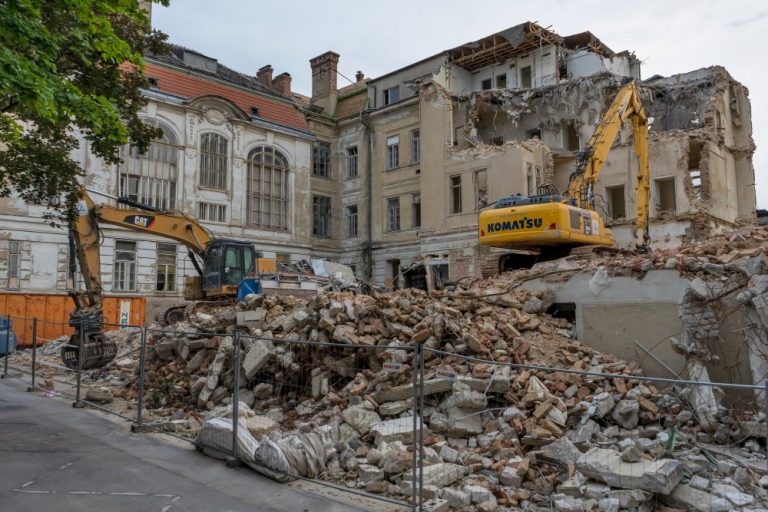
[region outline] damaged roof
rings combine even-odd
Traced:
[[[615,52],[606,45],[592,33],[589,31],[579,33],[570,35],[564,37],[564,43],[565,47],[571,50],[575,50],[586,49],[594,52],[604,57],[610,57],[615,55]]]
[[[452,49],[448,50],[451,62],[470,71],[474,71],[492,64],[502,62],[516,55],[539,48],[541,44],[563,44],[563,38],[557,34],[533,22],[525,22],[478,40],[461,45]]]

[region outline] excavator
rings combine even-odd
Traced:
[[[113,359],[117,350],[116,345],[105,338],[103,331],[102,297],[103,291],[100,268],[100,224],[107,224],[164,237],[185,245],[198,276],[186,277],[185,300],[228,298],[235,296],[240,285],[253,286],[250,282],[257,271],[275,272],[276,260],[261,258],[261,254],[249,242],[217,238],[196,220],[178,212],[160,211],[125,198],[117,198],[117,203],[134,207],[127,209],[105,204],[96,205],[86,191],[82,188],[78,219],[69,227],[70,252],[76,256],[85,285],[85,290],[73,290],[69,292],[76,306],[69,319],[69,325],[75,329],[69,343],[62,347],[61,357],[66,367],[87,369],[101,367]],[[184,305],[166,311],[166,320],[177,319],[173,315],[183,314]],[[74,276],[74,258],[70,258],[70,275]],[[79,363],[82,342],[83,362]]]
[[[561,196],[552,184],[538,187],[537,195],[528,197],[518,194],[500,199],[491,207],[479,213],[479,243],[484,246],[508,249],[509,253],[499,259],[499,271],[522,267],[521,262],[532,263],[560,258],[577,248],[616,247],[611,229],[606,228],[603,220],[596,210],[594,189],[605,161],[624,122],[631,119],[635,149],[639,162],[635,189],[637,201],[637,219],[635,229],[635,245],[638,250],[647,249],[650,238],[648,228],[650,189],[648,129],[648,119],[635,81],[629,81],[622,86],[583,150],[577,154],[575,170],[571,173],[567,189]]]

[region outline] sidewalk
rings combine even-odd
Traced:
[[[70,403],[25,392],[26,386],[13,378],[0,381],[0,506],[3,510],[94,511],[148,511],[157,512],[225,510],[230,511],[280,511],[343,512],[361,510],[303,490],[266,479],[246,468],[237,470],[229,469],[221,462],[205,457],[186,443],[171,444],[146,434],[130,434],[127,425],[111,421],[92,411],[72,409]]]

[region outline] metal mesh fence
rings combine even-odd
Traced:
[[[80,371],[62,366],[59,353],[69,337],[47,339],[45,332],[60,332],[61,327],[38,319],[10,318],[12,331],[23,330],[31,343],[3,359],[3,376],[21,378],[33,390],[72,399],[77,405],[95,407],[129,420],[136,431],[156,430],[194,442],[208,455],[245,464],[277,480],[310,479],[342,491],[420,510],[443,506],[455,509],[471,506],[481,509],[538,507],[559,510],[650,510],[666,506],[701,510],[757,508],[764,506],[768,467],[764,386],[645,377],[631,364],[584,359],[574,351],[568,369],[522,364],[500,354],[476,357],[388,340],[376,345],[337,343],[241,334],[232,324],[210,332],[118,326],[107,336],[118,344],[117,357],[104,368]]]

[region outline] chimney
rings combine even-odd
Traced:
[[[291,97],[291,83],[292,79],[290,73],[284,72],[273,79],[272,85],[275,90],[285,97]]]
[[[257,81],[270,88],[272,87],[272,78],[273,70],[272,66],[268,64],[264,66],[258,70],[256,75]]]
[[[364,80],[365,77],[362,71],[357,71],[355,76],[356,82],[360,82],[360,81]]]
[[[333,113],[336,107],[337,89],[337,67],[339,58],[339,54],[329,51],[310,60],[312,72],[312,93],[311,104],[320,106],[329,113]]]

